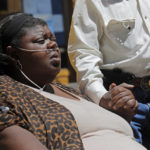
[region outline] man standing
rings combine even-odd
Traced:
[[[80,0],[76,0],[76,2],[73,15],[68,48],[68,53],[71,63],[76,71],[77,73],[77,78],[80,90],[95,101],[96,103],[105,108],[115,112],[117,106],[122,107],[118,100],[111,103],[111,92],[109,88],[111,84],[111,88],[124,83],[123,87],[132,91],[135,97],[138,101],[138,110],[131,123],[135,136],[136,140],[144,145],[150,150],[150,115],[150,5],[149,0]],[[134,109],[137,105],[124,100]],[[115,83],[113,87],[111,83]],[[123,97],[122,93],[119,97]],[[134,87],[130,86],[134,84]]]

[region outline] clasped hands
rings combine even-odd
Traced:
[[[119,115],[125,119],[129,122],[131,121],[136,112],[138,107],[138,103],[131,91],[131,90],[134,86],[129,84],[123,83],[119,85],[117,85],[114,83],[112,83],[109,88],[109,91],[105,94],[102,97],[99,104],[102,107],[115,113]]]

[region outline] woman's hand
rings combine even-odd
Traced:
[[[135,86],[124,83],[117,86],[115,85],[117,84],[112,83],[110,86],[110,90],[101,98],[100,102],[100,106],[101,106],[121,116],[127,120],[129,122],[131,121],[136,112],[138,107],[138,103],[135,99],[135,98],[130,89],[131,89]]]

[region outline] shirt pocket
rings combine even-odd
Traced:
[[[129,50],[138,49],[136,48],[137,44],[135,29],[135,19],[128,19],[126,20],[110,20],[108,23],[106,28],[108,36],[113,42],[114,43],[119,46],[123,47]]]

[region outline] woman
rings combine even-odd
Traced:
[[[45,149],[54,150],[58,149],[61,150],[80,150],[84,149],[89,150],[97,150],[101,149],[106,150],[121,150],[119,149],[128,150],[143,150],[146,149],[134,141],[132,131],[126,119],[129,121],[131,119],[125,116],[125,119],[117,115],[100,107],[97,105],[84,99],[84,97],[75,91],[63,87],[57,84],[51,83],[60,70],[61,66],[60,52],[57,45],[55,37],[44,21],[26,14],[20,13],[16,13],[5,18],[1,21],[0,34],[1,49],[0,60],[0,142],[0,149],[11,150],[26,150],[30,149],[35,150],[47,150]],[[136,102],[132,94],[120,86],[119,91],[119,94],[113,84],[110,90],[115,101],[119,97],[121,102],[120,94],[124,95],[124,101],[126,98],[126,107],[128,107],[128,102]],[[133,113],[137,107],[132,108],[128,108],[129,113]],[[124,116],[121,112],[120,115]]]

